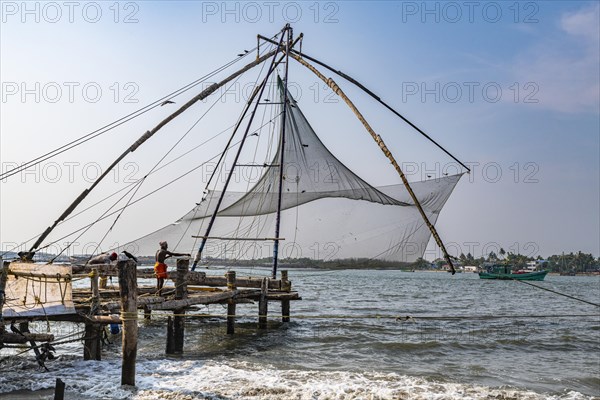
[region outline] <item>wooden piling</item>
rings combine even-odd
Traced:
[[[236,307],[236,303],[234,299],[228,299],[227,314],[227,334],[234,334],[235,330],[234,325],[235,321]],[[225,274],[227,279],[227,290],[236,290],[236,275],[235,271],[229,271]]]
[[[101,360],[101,339],[102,329],[100,324],[90,322],[86,322],[85,326],[83,356],[84,360]]]
[[[85,328],[83,356],[84,360],[101,360],[101,325],[90,322],[85,322]],[[95,267],[90,274],[90,283],[92,296],[91,303],[91,315],[97,315],[100,306],[99,285],[99,276],[98,271]]]
[[[65,387],[65,383],[59,378],[56,378],[55,390],[54,395],[54,400],[63,400],[64,398]]]
[[[285,322],[290,322],[290,300],[283,300],[281,301],[282,315],[282,322],[287,323]]]
[[[25,333],[29,333],[29,323],[28,321],[24,321],[19,323],[19,328],[18,328],[20,332]]]
[[[170,316],[168,316],[167,321],[167,331],[166,350],[166,354],[174,354],[174,335],[173,318]]]
[[[268,302],[267,296],[268,294],[269,278],[264,277],[262,283],[261,288],[261,292],[259,302],[259,308],[258,329],[266,329],[267,327]]]
[[[119,280],[119,289],[121,301],[121,320],[123,321],[122,330],[122,365],[121,384],[135,386],[135,376],[137,349],[138,328],[137,321],[137,278],[136,263],[130,260],[125,261],[119,261],[117,265]]]
[[[93,268],[90,274],[90,283],[92,296],[91,305],[91,314],[96,315],[98,311],[100,305],[99,284],[99,276],[97,268]]]
[[[9,262],[4,262],[0,259],[1,264],[0,275],[0,335],[4,333],[5,331],[4,321],[2,311],[5,300],[5,291],[7,280],[8,272],[8,268]]]
[[[282,322],[290,322],[290,300],[285,299],[281,301],[282,315]],[[282,290],[289,292],[291,288],[290,282],[288,280],[288,270],[281,270],[281,282]]]
[[[151,321],[151,312],[152,312],[149,308],[145,306],[144,309],[144,319],[149,321],[150,319]]]
[[[174,310],[173,333],[174,338],[173,351],[174,354],[179,354],[183,353],[185,324],[185,308]],[[177,273],[175,293],[175,300],[184,300],[187,296],[187,290],[186,277],[189,270],[189,258],[177,259]]]
[[[41,352],[34,339],[34,337],[29,330],[29,323],[30,322],[27,321],[19,323],[19,329],[20,333],[29,337],[29,343],[34,352],[39,366],[42,367],[47,371],[49,370],[45,367]]]

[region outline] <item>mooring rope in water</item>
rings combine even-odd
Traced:
[[[525,281],[516,279],[511,280],[515,281],[529,285],[535,287],[539,289],[545,290],[555,294],[559,295],[572,299],[588,304],[592,305],[596,307],[600,307],[600,304],[581,299],[573,296],[556,291],[551,289],[536,285],[530,282]]]

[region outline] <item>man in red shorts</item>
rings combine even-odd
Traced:
[[[165,264],[165,260],[170,257],[175,256],[190,256],[190,254],[179,253],[175,253],[168,251],[168,244],[165,240],[159,243],[161,249],[157,251],[155,257],[156,262],[154,268],[155,273],[157,280],[157,284],[158,294],[160,295],[163,287],[165,278],[167,278],[167,265]]]

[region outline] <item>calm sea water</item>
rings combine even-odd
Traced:
[[[103,362],[83,362],[81,344],[73,343],[58,347],[58,359],[48,363],[50,373],[37,370],[30,354],[0,360],[0,398],[9,398],[14,390],[35,390],[53,387],[56,377],[62,377],[72,398],[141,399],[355,399],[586,399],[600,396],[600,309],[516,282],[479,280],[476,274],[458,274],[388,271],[333,271],[291,270],[290,278],[304,300],[291,303],[292,322],[282,325],[277,317],[281,311],[277,303],[270,304],[269,330],[261,332],[256,329],[257,305],[238,305],[239,318],[235,336],[226,336],[224,321],[219,317],[190,319],[186,326],[185,354],[181,357],[164,356],[166,313],[154,313],[150,322],[140,320],[140,344],[137,368],[137,391],[131,392],[120,388],[120,343],[118,337],[103,350]],[[535,284],[595,302],[600,300],[600,278],[547,276],[545,281]],[[219,305],[200,308],[198,312],[224,316],[227,310]],[[76,325],[51,326],[62,335],[78,330]],[[268,274],[268,271],[238,269],[238,276]],[[37,322],[33,328],[45,333],[47,324]],[[0,357],[15,351],[4,349]],[[215,270],[208,273],[221,274],[225,270]]]

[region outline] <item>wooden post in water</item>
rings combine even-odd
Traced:
[[[174,342],[174,347],[173,349],[175,354],[183,354],[185,323],[185,308],[174,310],[174,322],[173,326]],[[187,298],[187,288],[186,279],[189,268],[189,258],[177,259],[177,273],[175,293],[175,299],[179,300]]]
[[[65,383],[59,378],[56,378],[55,390],[54,395],[54,400],[63,400],[64,398],[65,387]]]
[[[101,360],[101,325],[90,322],[85,322],[84,356],[84,360]],[[92,297],[91,304],[90,315],[96,315],[100,306],[99,285],[98,281],[99,277],[98,271],[95,267],[91,272],[90,277]]]
[[[144,319],[147,320],[151,320],[151,312],[152,312],[146,305],[144,308]]]
[[[168,316],[167,323],[167,333],[166,350],[166,354],[174,354],[174,333],[173,320],[171,316]]]
[[[268,302],[267,297],[268,292],[269,278],[264,277],[261,286],[261,292],[259,302],[259,314],[258,329],[267,329]]]
[[[282,322],[290,322],[290,300],[285,299],[281,301],[282,315]],[[288,270],[281,270],[281,285],[282,285],[281,289],[288,292],[291,290],[291,286],[288,280]]]
[[[29,333],[29,323],[28,321],[24,321],[19,323],[19,328],[17,329],[23,333]]]
[[[235,320],[236,308],[236,304],[234,298],[228,299],[227,314],[227,334],[234,334],[235,330],[234,326]],[[236,290],[236,275],[235,271],[229,271],[226,273],[227,285],[227,290]]]
[[[125,261],[119,261],[117,265],[119,281],[119,289],[121,301],[122,338],[122,367],[121,384],[135,386],[135,376],[137,349],[138,330],[137,319],[137,278],[136,263],[130,260]]]
[[[1,264],[0,275],[0,335],[2,335],[5,331],[4,321],[2,312],[5,299],[5,291],[7,280],[8,275],[7,275],[9,263],[8,262],[4,262],[0,259]]]

